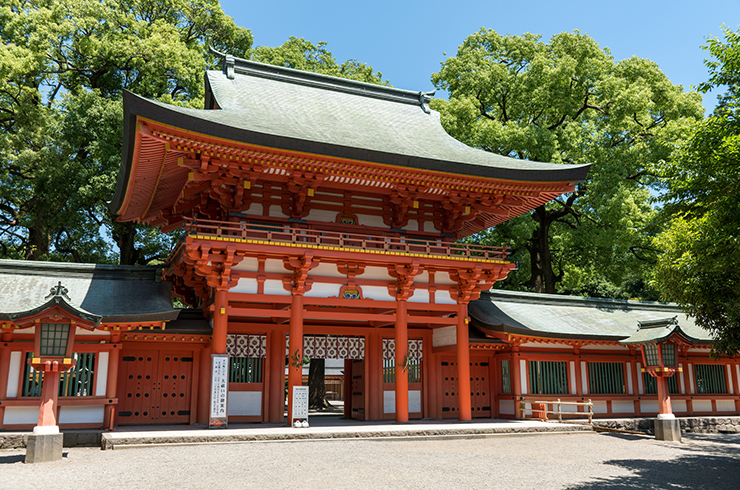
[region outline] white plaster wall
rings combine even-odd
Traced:
[[[593,413],[598,414],[608,413],[607,412],[607,402],[605,401],[593,401]]]
[[[659,409],[657,400],[640,400],[640,409],[643,414],[648,413],[658,413]]]
[[[429,303],[430,295],[427,289],[416,288],[412,296],[408,300],[408,302],[413,303]]]
[[[288,274],[289,272],[284,266],[284,264],[282,260],[269,259],[265,261],[265,273],[269,273]]]
[[[588,388],[588,380],[586,362],[581,361],[580,366],[581,370],[582,388],[582,394],[586,395],[587,394],[589,393]]]
[[[447,272],[437,272],[435,275],[435,284],[457,285],[457,282],[452,280]]]
[[[341,285],[328,283],[314,282],[310,290],[304,293],[304,297],[317,297],[321,298],[338,297],[340,292]]]
[[[395,301],[395,298],[390,295],[386,287],[372,286],[362,286],[363,296],[367,299],[379,300],[384,301]]]
[[[388,273],[387,268],[375,267],[367,267],[362,275],[357,277],[362,279],[381,280],[387,280],[391,281],[394,280]]]
[[[8,425],[31,424],[36,425],[38,421],[39,411],[39,407],[14,407],[10,406],[5,408],[5,413],[3,421],[4,425]]]
[[[309,275],[313,278],[317,278],[320,276],[326,277],[341,278],[347,278],[338,272],[336,264],[323,263],[319,263],[318,266],[310,270]]]
[[[577,392],[575,362],[570,360],[569,364],[570,380],[571,390],[571,394],[576,396]]]
[[[427,271],[423,271],[422,273],[414,277],[414,281],[413,282],[417,284],[428,284],[429,282],[429,274]]]
[[[93,406],[64,406],[60,408],[59,419],[59,424],[73,424],[94,423],[98,423],[102,424],[104,421],[104,406],[100,405]]]
[[[432,345],[434,347],[439,347],[452,345],[456,345],[456,325],[447,327],[437,328],[433,330]]]
[[[515,404],[514,400],[499,400],[499,413],[506,415],[515,415]]]
[[[734,394],[734,386],[732,374],[732,370],[730,365],[726,365],[727,375],[727,382],[729,386],[729,394]]]
[[[95,396],[105,396],[107,387],[107,375],[109,360],[109,352],[100,352],[97,354],[97,358],[98,365],[95,373],[96,383]]]
[[[10,353],[10,361],[8,379],[8,384],[6,390],[6,398],[14,398],[18,396],[18,387],[20,383],[21,367],[21,360],[22,352],[18,351]],[[6,406],[6,414],[8,408]]]
[[[680,393],[682,394],[686,394],[684,375],[683,368],[683,364],[679,364],[679,366],[680,372],[679,372],[673,375],[677,376],[680,383]]]
[[[636,363],[637,378],[638,384],[638,393],[640,394],[644,394],[643,379],[642,373],[641,370],[641,363]]]
[[[449,291],[443,290],[438,290],[435,294],[435,303],[442,304],[457,304],[457,300],[453,299]]]
[[[408,395],[409,399],[408,401],[409,413],[416,413],[421,412],[421,390],[409,390]],[[395,390],[384,391],[384,413],[395,413]]]
[[[520,381],[521,391],[524,396],[528,393],[527,372],[527,364],[524,359],[520,359]]]
[[[716,407],[718,412],[735,412],[735,404],[734,400],[716,400]]]
[[[305,220],[314,221],[328,222],[333,223],[336,221],[337,212],[333,211],[318,209],[311,209],[307,217],[304,218]]]
[[[282,280],[266,280],[264,284],[264,294],[273,295],[284,296],[288,296],[292,294],[284,288]]]
[[[262,399],[262,393],[258,391],[250,391],[246,392],[242,391],[229,391],[228,396],[228,416],[257,416],[261,415]]]
[[[424,231],[431,232],[438,232],[438,231],[435,227],[433,221],[428,220],[424,222]]]
[[[632,374],[631,363],[627,362],[625,366],[626,370],[627,378],[627,384],[628,394],[633,394],[634,389],[633,388]]]
[[[409,390],[408,395],[409,399],[408,401],[409,413],[418,413],[422,411],[421,400],[421,390]]]
[[[258,283],[256,279],[248,278],[239,278],[237,285],[230,289],[230,292],[238,293],[253,294],[258,294]]]
[[[676,400],[672,399],[671,402],[672,411],[675,412],[687,412],[687,405],[686,400]]]
[[[251,203],[249,207],[241,212],[241,213],[252,215],[256,215],[255,217],[262,215],[263,206],[261,200],[262,195],[259,193],[259,200]],[[258,196],[253,196],[256,197]]]
[[[387,229],[388,227],[383,221],[382,216],[379,216],[363,214],[353,213],[357,216],[358,224],[362,225]]]
[[[232,270],[237,271],[248,271],[257,272],[259,269],[259,259],[252,257],[244,257],[241,262],[232,267]]]
[[[692,400],[693,412],[708,412],[712,411],[712,405],[711,400]]]
[[[612,413],[634,413],[634,402],[630,400],[612,400]]]
[[[691,394],[695,394],[694,376],[693,373],[693,366],[692,364],[688,364],[688,374],[690,386],[690,392]]]
[[[104,335],[102,336],[110,336],[109,332],[101,330],[89,330],[81,328],[76,328],[75,336],[89,336],[93,335],[98,336]]]

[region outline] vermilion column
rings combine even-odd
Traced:
[[[270,347],[267,361],[269,366],[269,387],[267,391],[268,395],[268,415],[267,420],[270,422],[282,422],[284,415],[284,405],[285,397],[284,390],[285,368],[285,337],[284,332],[277,330],[270,332],[269,343]]]
[[[458,413],[460,421],[469,421],[472,419],[471,398],[470,367],[469,344],[469,335],[467,325],[467,304],[461,303],[458,308],[456,334],[457,352],[458,367],[457,371],[458,377],[458,405],[459,409]]]
[[[10,352],[9,343],[5,342],[0,343],[0,398],[3,398],[7,392],[7,387],[9,374],[10,358]],[[3,423],[5,407],[0,405],[0,428],[3,428]]]
[[[659,376],[656,378],[657,384],[658,397],[659,409],[659,419],[661,415],[665,415],[669,416],[672,415],[671,399],[670,397],[668,385],[668,377]]]
[[[37,429],[38,427],[45,428],[56,428],[57,424],[57,415],[58,393],[60,377],[60,371],[44,371],[43,376],[41,398],[37,428],[34,429],[34,433],[43,433],[47,431],[43,429]],[[54,432],[58,432],[57,428]]]
[[[303,346],[303,297],[302,293],[293,292],[291,307],[289,338],[288,381],[288,425],[292,424],[293,403],[292,399],[293,387],[302,385],[302,372]],[[297,364],[294,359],[298,360]]]
[[[109,401],[115,399],[117,395],[118,377],[119,365],[121,353],[121,345],[118,343],[113,343],[109,352],[108,369],[106,385],[106,397]],[[105,427],[110,428],[116,425],[115,412],[115,405],[111,403],[105,404],[104,423]],[[111,342],[119,342],[117,338]]]
[[[396,422],[408,422],[409,418],[408,405],[408,372],[401,366],[405,366],[407,361],[408,347],[407,312],[407,300],[397,299],[395,331],[395,410]]]
[[[227,354],[227,349],[228,316],[227,312],[228,304],[228,289],[222,288],[218,288],[215,293],[214,304],[213,330],[212,335],[212,354]]]

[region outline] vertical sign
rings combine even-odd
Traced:
[[[212,354],[211,404],[210,408],[209,427],[227,427],[227,412],[228,390],[228,374],[229,358],[228,354]]]
[[[292,411],[292,418],[291,425],[296,419],[307,422],[308,417],[309,395],[308,386],[293,386]]]

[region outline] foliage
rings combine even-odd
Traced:
[[[95,262],[111,262],[117,259],[107,235],[117,243],[121,263],[142,263],[165,254],[170,241],[143,226],[113,223],[105,204],[112,194],[120,162],[122,119],[121,93],[125,89],[153,99],[184,105],[202,106],[204,68],[214,60],[207,54],[207,44],[232,52],[245,53],[252,45],[251,31],[236,26],[221,10],[217,0],[169,0],[165,2],[146,0],[9,0],[0,7],[0,161],[0,257]]]
[[[740,350],[740,245],[740,195],[737,190],[740,179],[740,34],[725,29],[725,40],[710,39],[704,47],[712,57],[706,61],[710,74],[709,81],[699,86],[703,92],[719,88],[726,89],[713,114],[696,127],[696,132],[676,152],[673,159],[661,168],[667,190],[663,198],[665,217],[672,220],[668,229],[655,239],[656,246],[663,250],[656,269],[654,283],[661,291],[665,300],[675,301],[703,327],[709,330],[716,338],[714,348],[717,353],[734,354]]]
[[[465,40],[454,57],[448,58],[432,79],[435,85],[449,92],[449,101],[433,100],[433,107],[440,111],[443,126],[453,136],[471,146],[516,158],[568,164],[593,163],[587,180],[578,185],[575,192],[471,238],[485,243],[510,245],[518,268],[505,283],[505,287],[553,293],[557,290],[590,294],[605,280],[613,292],[626,295],[625,284],[643,281],[655,256],[650,239],[658,230],[652,225],[656,213],[652,207],[650,189],[659,184],[650,169],[667,157],[702,114],[701,97],[672,84],[653,62],[635,57],[617,62],[591,38],[576,31],[557,34],[547,43],[532,34],[502,36],[492,30],[482,29]],[[652,298],[656,294],[642,287],[641,296]]]

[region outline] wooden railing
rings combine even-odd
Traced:
[[[185,227],[186,234],[200,236],[262,241],[275,245],[288,244],[296,244],[320,247],[330,247],[363,251],[384,251],[394,253],[418,254],[456,258],[473,258],[481,260],[504,261],[508,253],[506,247],[496,247],[463,243],[456,243],[437,238],[405,236],[385,236],[310,229],[300,229],[284,226],[267,224],[239,223],[205,220],[195,220],[186,218]]]
[[[574,416],[583,417],[585,414],[588,418],[588,423],[591,424],[593,416],[593,404],[590,398],[587,402],[580,402],[562,401],[561,399],[545,401],[534,401],[521,399],[520,407],[522,419],[526,419],[528,410],[532,414],[531,418],[536,419],[548,419],[547,414],[556,414],[558,417],[558,421],[562,421],[563,415],[568,416]],[[562,405],[573,406],[577,407],[580,406],[588,407],[588,412],[568,411],[562,411]],[[530,408],[526,408],[526,404],[530,404]],[[551,406],[553,410],[548,410]]]

